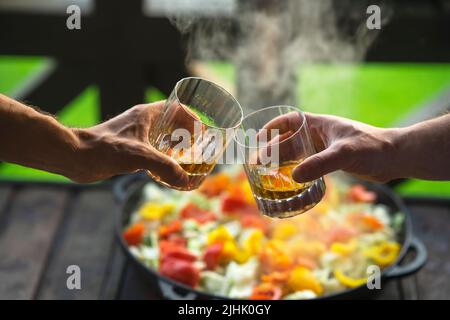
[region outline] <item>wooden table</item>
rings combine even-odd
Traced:
[[[153,299],[157,298],[136,273],[132,266],[127,264],[114,237],[114,216],[118,206],[113,198],[110,183],[89,187],[79,187],[67,185],[30,184],[20,183],[0,183],[0,299]],[[429,253],[429,260],[425,267],[416,275],[400,281],[391,282],[383,288],[380,299],[450,299],[450,257],[448,250],[450,239],[450,209],[449,202],[426,202],[409,204],[413,215],[415,234],[424,241]],[[69,275],[65,271],[69,265],[78,265],[81,269],[81,290],[67,290],[66,282]]]

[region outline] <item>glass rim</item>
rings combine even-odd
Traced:
[[[240,118],[238,122],[235,126],[227,127],[220,127],[204,123],[201,119],[194,118],[190,112],[185,112],[196,121],[200,121],[204,125],[208,127],[220,130],[235,129],[240,126],[244,118],[243,111],[242,107],[238,101],[231,93],[221,86],[207,79],[199,77],[186,77],[179,80],[174,87],[174,91],[176,100],[180,107],[185,108],[183,104],[180,100],[178,96],[178,89],[182,82],[190,80],[198,80],[209,83],[229,96],[238,108],[240,112]]]
[[[303,128],[306,122],[306,118],[303,112],[298,108],[293,106],[287,105],[274,105],[276,106],[272,106],[261,108],[263,109],[256,110],[250,113],[243,118],[241,123],[251,116],[255,115],[257,113],[269,110],[269,109],[282,108],[290,109],[291,110],[297,112],[301,115],[302,121],[302,122],[298,129],[288,138],[280,142],[277,142],[272,144],[273,146],[278,145],[287,141],[291,139],[300,132]],[[238,134],[235,134],[234,137],[235,142],[240,146],[247,149],[257,149],[266,148],[267,146],[265,147],[253,146],[248,146],[244,144],[241,143],[238,139]]]

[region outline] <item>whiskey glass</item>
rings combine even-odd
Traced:
[[[269,217],[286,218],[300,214],[310,209],[320,202],[325,192],[325,185],[323,177],[313,181],[304,183],[299,183],[293,180],[292,173],[295,167],[308,157],[316,153],[309,131],[305,116],[299,109],[291,106],[273,106],[258,110],[247,115],[242,121],[240,128],[236,133],[235,138],[254,197],[261,212]]]
[[[183,169],[188,174],[189,180],[188,184],[183,188],[172,186],[150,172],[149,173],[157,182],[171,188],[186,191],[198,188],[205,178],[213,169],[229,143],[233,138],[235,130],[241,123],[243,116],[243,111],[238,101],[222,87],[208,80],[196,77],[189,77],[178,81],[166,102],[164,107],[149,134],[149,141],[151,145],[164,154],[173,158]]]

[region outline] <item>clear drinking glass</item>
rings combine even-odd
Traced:
[[[234,97],[224,89],[210,81],[201,78],[192,77],[182,79],[178,82],[167,100],[163,109],[149,135],[149,141],[153,147],[176,160],[189,176],[189,184],[184,188],[179,188],[172,186],[150,173],[155,180],[164,185],[179,190],[192,190],[198,187],[212,170],[228,144],[232,140],[235,130],[241,123],[243,116],[242,108]]]
[[[311,138],[304,114],[299,109],[289,106],[274,106],[262,109],[249,114],[242,121],[241,128],[236,133],[235,137],[254,196],[261,212],[269,217],[286,218],[300,214],[314,207],[322,198],[325,192],[325,184],[322,177],[314,181],[305,183],[297,183],[292,179],[292,170],[306,158],[316,152]]]

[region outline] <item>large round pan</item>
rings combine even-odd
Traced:
[[[162,298],[171,299],[229,299],[228,297],[209,294],[184,285],[161,275],[157,271],[146,266],[129,251],[128,246],[122,236],[123,229],[128,224],[131,214],[136,210],[140,203],[144,185],[151,181],[145,174],[139,173],[119,178],[114,186],[114,194],[116,199],[120,204],[116,217],[116,236],[125,254],[141,275],[143,280]],[[422,242],[412,234],[412,229],[410,212],[399,197],[389,188],[385,186],[362,182],[368,189],[378,193],[377,202],[388,206],[391,214],[401,211],[406,215],[399,234],[398,239],[402,247],[400,254],[395,263],[382,271],[381,279],[382,287],[388,281],[408,276],[420,270],[427,261],[427,252]],[[381,291],[376,289],[370,290],[364,285],[359,287],[320,297],[317,299],[363,299],[373,297]],[[414,258],[405,263],[401,263],[409,252],[415,252]]]

